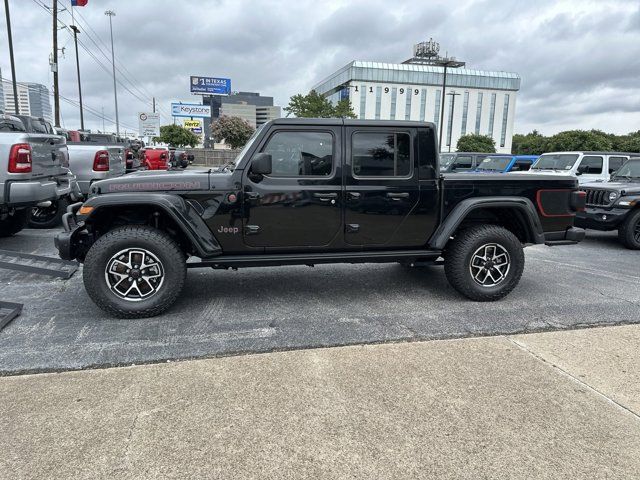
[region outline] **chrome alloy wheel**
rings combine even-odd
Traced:
[[[107,284],[112,292],[121,299],[134,302],[143,300],[152,296],[160,289],[164,280],[164,270],[162,264],[158,258],[147,250],[139,248],[131,248],[120,251],[110,258],[105,269],[105,277]]]
[[[482,246],[475,251],[471,258],[469,266],[470,272],[475,282],[484,287],[493,287],[503,282],[507,276],[510,269],[510,257],[506,249],[498,244],[490,243]]]

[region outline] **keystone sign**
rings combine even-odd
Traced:
[[[204,77],[196,76],[190,76],[190,92],[193,94],[220,95],[229,95],[231,92],[231,80],[227,78]]]
[[[159,136],[160,134],[160,113],[138,112],[139,126],[139,135],[144,137]]]
[[[211,108],[209,105],[191,104],[184,104],[172,103],[171,106],[172,112],[172,116],[177,117],[197,117],[202,118],[207,117],[207,118],[211,117]]]

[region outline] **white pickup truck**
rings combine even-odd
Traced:
[[[65,138],[54,134],[51,125],[42,119],[31,118],[27,121],[37,124],[30,129],[36,133],[30,133],[20,117],[8,115],[0,115],[0,237],[10,236],[22,230],[26,225],[33,207],[49,207],[60,199],[69,195],[76,189],[75,178],[68,168],[69,158]]]

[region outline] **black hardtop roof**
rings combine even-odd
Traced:
[[[441,152],[440,155],[476,155],[497,156],[515,156],[514,154],[506,153],[497,153],[477,152]]]
[[[269,121],[268,124],[275,125],[302,125],[325,126],[355,126],[366,127],[370,126],[377,127],[381,126],[398,127],[420,127],[435,128],[434,122],[426,122],[399,120],[377,120],[355,119],[331,118],[280,118]]]

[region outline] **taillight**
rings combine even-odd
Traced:
[[[94,157],[93,170],[96,171],[109,171],[109,155],[108,151],[104,150],[100,150],[96,152]]]
[[[32,172],[32,152],[30,144],[22,143],[24,144],[16,144],[11,147],[9,158],[8,171],[10,173],[28,173]]]

